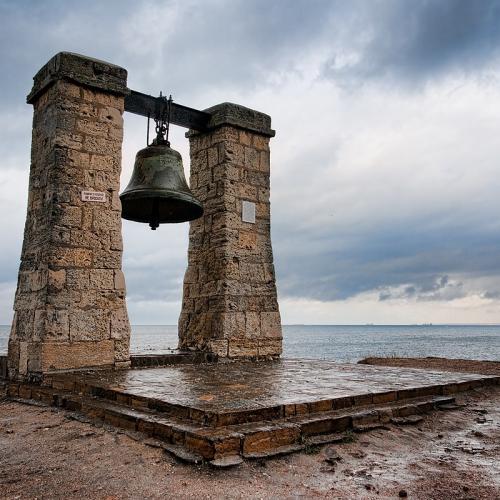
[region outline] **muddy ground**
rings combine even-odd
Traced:
[[[495,388],[481,389],[462,395],[456,399],[466,406],[457,410],[433,412],[416,425],[394,426],[361,434],[347,433],[344,443],[309,449],[302,453],[268,461],[248,462],[235,468],[223,470],[182,464],[160,449],[149,446],[124,433],[76,420],[77,416],[57,409],[23,404],[6,400],[0,401],[0,498],[97,498],[101,499],[134,498],[396,498],[405,497],[423,499],[500,499],[500,386]]]

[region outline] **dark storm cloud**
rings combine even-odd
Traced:
[[[301,298],[312,298],[323,301],[346,299],[371,290],[380,290],[379,297],[381,301],[397,298],[415,299],[424,301],[439,300],[452,300],[463,296],[468,292],[460,281],[451,281],[450,275],[465,275],[470,277],[499,276],[498,256],[500,247],[500,234],[485,227],[477,228],[451,227],[435,229],[429,226],[428,222],[422,220],[403,226],[380,225],[369,230],[364,230],[357,235],[347,234],[340,228],[311,228],[306,234],[295,232],[290,225],[281,238],[281,228],[274,229],[275,252],[279,257],[276,264],[281,293],[286,296]],[[343,245],[337,245],[337,240],[351,240]],[[405,287],[395,293],[390,287]],[[484,298],[492,298],[491,294],[486,293]],[[309,220],[312,227],[315,221]]]
[[[454,68],[473,71],[495,62],[500,50],[500,0],[470,1],[466,0],[343,2],[323,0],[229,1],[197,2],[142,2],[122,1],[70,3],[60,0],[48,2],[0,2],[0,56],[2,71],[2,125],[10,146],[7,154],[14,164],[21,164],[26,155],[20,156],[19,151],[26,149],[27,139],[22,132],[29,126],[32,111],[23,102],[30,89],[32,77],[42,64],[58,51],[65,50],[83,53],[121,64],[129,70],[129,82],[134,88],[148,92],[171,91],[178,100],[206,106],[211,105],[204,96],[220,88],[229,101],[234,94],[268,85],[272,79],[284,80],[303,71],[302,64],[317,53],[327,53],[328,59],[324,64],[323,76],[339,82],[367,82],[374,78],[380,79],[421,81]],[[347,53],[355,56],[354,61],[338,64]]]
[[[500,52],[500,2],[496,0],[427,0],[416,2],[395,0],[382,2],[364,2],[365,9],[356,17],[337,47],[333,47],[330,58],[324,65],[323,76],[346,84],[363,83],[372,79],[404,80],[408,83],[419,83],[430,78],[435,78],[449,71],[471,72],[497,65]],[[352,45],[346,40],[346,36],[353,37]],[[346,58],[345,50],[352,59]]]
[[[379,301],[383,301],[397,299],[415,299],[420,302],[443,301],[453,300],[467,296],[467,290],[465,290],[462,282],[454,282],[450,281],[449,277],[445,275],[432,278],[432,276],[423,276],[424,284],[419,286],[415,285],[405,286],[402,289],[398,288],[383,288],[379,294]],[[426,278],[428,282],[425,283]]]

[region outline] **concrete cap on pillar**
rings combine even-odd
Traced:
[[[37,73],[33,78],[34,82],[33,88],[27,98],[27,103],[33,103],[44,90],[56,81],[61,79],[91,88],[119,95],[126,95],[131,92],[127,87],[127,71],[123,68],[107,62],[74,53],[66,52],[60,52],[50,59]]]
[[[275,137],[275,132],[271,127],[271,117],[264,113],[233,103],[226,102],[214,106],[204,110],[205,112],[210,114],[211,118],[207,126],[207,132],[225,125],[228,125],[260,134],[269,137]],[[198,132],[190,130],[186,133],[186,137],[197,134]]]

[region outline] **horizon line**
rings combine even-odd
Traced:
[[[339,323],[341,324],[331,323],[283,323],[282,326],[376,326],[374,327],[383,326],[500,326],[500,323],[435,323],[431,322],[421,323],[372,323],[367,322],[365,323]],[[160,324],[131,323],[131,326],[178,326],[175,324],[168,323]],[[10,327],[10,324],[0,324],[0,327]]]

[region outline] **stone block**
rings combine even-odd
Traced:
[[[102,108],[99,112],[99,121],[107,124],[115,126],[121,129],[123,128],[123,119],[121,110],[111,106],[106,106],[108,107]]]
[[[308,413],[315,413],[326,412],[332,410],[332,400],[326,399],[328,400],[323,400],[311,402],[312,403],[307,403],[308,407]]]
[[[261,326],[261,333],[263,337],[280,338],[282,337],[281,321],[279,311],[273,312],[260,312]]]
[[[245,312],[245,336],[248,338],[253,338],[257,339],[261,335],[261,331],[260,312]],[[257,352],[254,354],[257,355]]]
[[[70,329],[70,341],[76,343],[84,341],[99,341],[111,338],[110,337],[110,332],[109,313],[105,310],[93,310],[87,309],[85,310],[75,310],[69,313]]]
[[[12,398],[16,398],[19,397],[19,384],[10,382],[7,387],[7,396]]]
[[[258,150],[267,151],[269,150],[269,137],[262,135],[256,134],[252,134],[252,146]]]
[[[111,338],[116,340],[129,339],[130,335],[130,326],[127,312],[125,308],[121,306],[121,308],[111,312],[111,321],[110,326],[111,334]]]
[[[232,181],[240,181],[240,168],[231,165],[223,164],[220,165],[215,165],[212,170],[212,177],[215,182],[222,180],[228,179]]]
[[[258,339],[258,357],[279,357],[282,353],[282,338],[271,338],[267,339],[262,337]]]
[[[198,268],[193,266],[187,269],[184,278],[184,283],[189,284],[196,283],[198,280]]]
[[[244,250],[255,251],[257,248],[257,237],[256,233],[244,231],[240,231],[238,241],[239,248]]]
[[[252,135],[250,132],[241,130],[239,134],[239,140],[241,143],[242,144],[247,146],[251,146],[252,142]]]
[[[102,238],[97,235],[89,229],[72,229],[70,233],[70,243],[76,247],[92,249],[93,248],[100,248],[104,243]],[[89,228],[92,224],[92,212],[90,212],[90,222],[86,224]]]
[[[115,271],[108,269],[91,269],[89,272],[89,280],[90,288],[96,290],[113,290],[115,287]]]
[[[120,140],[120,142],[123,138],[123,129],[113,124],[114,125],[108,125],[108,138],[112,140]]]
[[[245,313],[241,312],[229,312],[220,314],[220,324],[221,328],[222,336],[226,338],[239,337],[244,337],[245,333]]]
[[[369,393],[365,394],[354,396],[353,397],[354,406],[361,406],[371,404],[373,403],[373,395]]]
[[[101,341],[79,342],[67,342],[61,343],[57,342],[43,343],[41,347],[42,353],[42,371],[63,370],[103,366],[112,366],[114,362],[114,345],[112,340],[103,340]]]
[[[29,273],[29,291],[35,292],[43,290],[47,286],[48,272],[44,268],[40,270],[34,271]]]
[[[74,290],[88,290],[90,287],[90,269],[68,269],[65,271],[66,276],[67,288]]]
[[[28,297],[26,304],[22,302],[20,297],[16,294],[16,310],[11,331],[10,338],[20,341],[26,341],[31,340],[33,333],[34,314],[36,307],[40,305],[35,301],[33,301],[31,296]]]
[[[92,264],[92,252],[88,249],[76,248],[60,247],[55,249],[51,252],[50,261],[52,268],[85,267],[90,267]]]
[[[28,373],[41,373],[41,342],[32,342],[28,344],[28,364],[27,369]]]
[[[90,155],[90,161],[87,165],[87,168],[91,168],[93,170],[100,170],[119,173],[120,165],[120,158],[116,155],[112,155],[107,152],[102,154],[98,154],[94,153]]]
[[[242,262],[239,264],[240,280],[250,283],[255,283],[264,282],[265,278],[264,271],[264,267],[262,263]]]
[[[239,174],[240,170],[244,165],[244,147],[240,144],[233,142],[225,142],[217,144],[218,155],[219,161],[222,167],[234,167]],[[231,179],[233,180],[239,180],[239,175]],[[216,180],[214,176],[212,180]]]
[[[119,141],[111,140],[106,137],[94,136],[87,135],[83,140],[83,144],[80,147],[91,154],[101,155],[105,155],[110,154],[117,155],[121,154],[121,145]]]
[[[233,191],[231,190],[237,198],[242,199],[253,202],[256,202],[258,198],[258,194],[257,187],[247,182],[235,182],[234,185],[235,190]]]
[[[211,442],[207,439],[188,433],[186,433],[184,445],[188,450],[200,455],[205,459],[210,460],[214,458],[215,451],[213,446]]]
[[[260,166],[260,152],[255,149],[256,148],[250,147],[245,147],[244,152],[244,166],[249,169],[258,170]]]
[[[82,144],[84,139],[83,135],[69,132],[64,130],[58,130],[58,133],[52,138],[51,145],[56,148],[65,148],[78,150],[82,150]]]
[[[214,458],[216,459],[221,457],[230,456],[235,456],[239,455],[240,450],[241,446],[241,437],[230,437],[219,441],[214,442]]]
[[[55,294],[49,294],[46,296],[45,305],[50,306],[53,308],[61,310],[63,309],[67,309],[80,302],[84,292],[67,288],[66,288]]]
[[[76,126],[77,131],[87,135],[106,136],[108,133],[108,125],[104,123],[88,119],[89,118],[82,118],[77,121]]]
[[[109,424],[115,427],[126,429],[130,430],[135,431],[137,426],[137,420],[134,416],[127,413],[120,413],[112,411],[105,410],[104,417],[104,421]]]
[[[86,170],[84,174],[84,182],[86,188],[107,193],[106,194],[107,202],[98,205],[100,209],[107,207],[112,199],[111,191],[118,191],[119,187],[119,179],[115,172],[108,172],[101,170]]]
[[[120,250],[120,252],[123,248],[123,244],[122,239],[121,230],[114,230],[110,231],[110,249],[113,250]]]
[[[55,219],[55,223],[62,226],[69,227],[80,227],[82,223],[82,212],[81,207],[71,206],[61,208],[61,210],[57,212],[58,215]]]
[[[44,314],[41,310],[36,312],[40,314],[40,319],[44,320],[42,341],[69,341],[69,315],[67,310],[49,309],[47,308]]]
[[[79,86],[70,82],[63,80],[59,80],[56,85],[58,92],[65,96],[76,99],[80,99],[82,96],[82,88]]]
[[[258,345],[256,340],[245,338],[237,338],[229,338],[228,345],[228,357],[232,358],[235,357],[256,357],[258,354]]]
[[[397,391],[391,391],[382,393],[374,394],[373,397],[373,402],[374,404],[387,403],[392,402],[397,400]]]
[[[98,291],[94,290],[89,290],[81,293],[81,297],[78,306],[82,309],[92,308],[106,310],[113,310],[123,305],[125,295],[123,291],[115,290],[102,290]]]
[[[228,340],[216,340],[212,339],[208,341],[208,352],[212,353],[218,356],[223,358],[228,356]]]
[[[67,150],[67,163],[73,167],[77,167],[79,169],[84,169],[89,168],[90,162],[90,155],[85,152],[74,150]]]
[[[29,385],[21,384],[19,387],[19,397],[23,399],[31,399],[32,395],[32,390],[30,386]]]
[[[94,258],[94,265],[96,268],[109,269],[120,269],[122,260],[122,252],[115,250],[100,249],[93,252]]]
[[[132,365],[131,361],[130,360],[126,361],[116,361],[115,359],[114,368],[116,370],[127,370],[131,369]]]
[[[238,143],[240,140],[240,131],[234,127],[226,126],[222,126],[222,127],[215,129],[212,133],[208,135],[208,137],[210,144],[233,142]]]
[[[114,288],[117,290],[121,290],[125,291],[126,289],[125,278],[123,272],[120,270],[115,270],[114,273]]]
[[[48,289],[49,293],[56,293],[61,290],[66,286],[66,272],[64,269],[56,271],[48,269]]]
[[[265,174],[269,174],[270,170],[270,155],[269,151],[261,151],[260,153],[259,166],[259,170]],[[268,185],[268,181],[266,184]]]
[[[114,341],[114,360],[117,362],[130,361],[130,356],[129,349],[130,339],[128,335],[126,338],[116,339]]]
[[[307,422],[301,424],[302,430],[302,435],[307,436],[318,434],[325,434],[343,432],[351,426],[351,416],[334,416],[336,417],[325,418],[314,418]]]
[[[82,98],[86,101],[92,104],[100,104],[105,106],[109,106],[123,111],[124,107],[124,100],[122,96],[115,95],[92,90],[86,88],[82,88]]]
[[[243,454],[260,453],[268,451],[279,447],[293,444],[298,442],[300,438],[300,426],[290,425],[284,425],[280,428],[276,426],[274,427],[264,427],[253,433],[246,434],[243,443]]]
[[[93,225],[95,230],[109,233],[111,231],[118,231],[121,227],[121,212],[104,209],[94,208],[93,215]]]
[[[28,342],[19,342],[18,359],[18,370],[19,374],[23,375],[27,375],[28,363]]]
[[[94,211],[92,207],[93,206],[84,206],[82,209],[82,224],[81,226],[83,230],[89,231],[93,231],[93,221]],[[86,247],[89,245],[84,244],[82,246]]]
[[[209,147],[207,151],[207,164],[208,168],[211,168],[219,163],[218,154],[218,148],[216,147]]]

